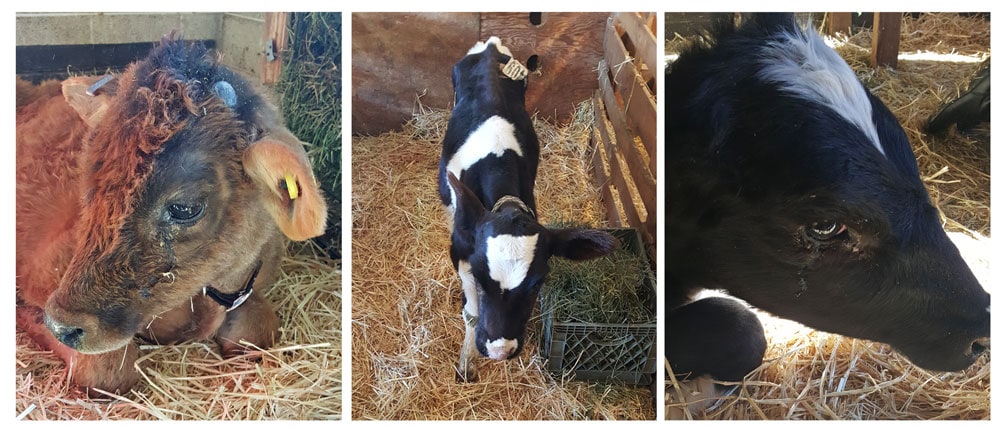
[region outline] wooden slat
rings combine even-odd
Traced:
[[[283,62],[282,53],[288,49],[288,33],[287,29],[289,16],[289,12],[269,12],[264,14],[264,34],[262,40],[261,49],[263,50],[268,40],[273,40],[275,57],[274,61],[268,61],[265,55],[263,57],[263,65],[261,69],[261,82],[266,85],[274,84],[279,80]]]
[[[615,82],[618,86],[618,92],[623,98],[625,113],[636,130],[635,134],[643,141],[643,145],[649,157],[649,170],[656,171],[656,110],[655,99],[648,91],[644,83],[640,81],[634,65],[626,61],[627,55],[624,46],[613,27],[609,25],[605,34],[605,59],[615,77]]]
[[[591,129],[591,140],[590,145],[593,151],[591,159],[594,177],[601,190],[601,194],[606,210],[609,225],[616,227],[621,227],[622,225],[618,207],[615,203],[610,186],[609,175],[605,168],[604,159],[600,145],[598,136],[597,125]],[[603,105],[595,92],[593,100],[595,118],[603,118],[604,114]]]
[[[629,169],[629,174],[649,216],[655,217],[656,197],[656,180],[646,167],[634,146],[631,135],[624,125],[624,116],[619,108],[615,103],[614,99],[607,87],[607,78],[601,82],[602,96],[607,117],[615,133],[614,141],[617,155],[623,158]]]
[[[656,38],[652,31],[646,26],[644,20],[638,13],[632,12],[624,12],[614,14],[615,19],[628,35],[636,47],[636,51],[634,56],[640,59],[642,63],[653,69],[656,63],[657,55],[657,51]]]
[[[902,12],[876,12],[874,18],[872,48],[872,64],[876,67],[885,66],[896,67],[898,60]]]
[[[839,33],[846,35],[850,34],[852,19],[852,13],[848,12],[827,12],[827,34],[832,35]]]
[[[635,207],[635,204],[629,191],[620,167],[617,157],[618,152],[616,143],[612,140],[604,120],[598,119],[595,124],[595,128],[599,131],[605,153],[607,155],[611,181],[617,189],[622,208],[629,225],[635,227],[639,228],[642,224]],[[599,101],[595,99],[595,103]]]
[[[609,78],[606,73],[601,73],[599,80],[600,91],[605,105],[605,110],[615,132],[615,136],[618,149],[625,159],[631,171],[631,175],[644,204],[647,208],[647,212],[654,214],[656,203],[656,179],[635,146],[632,138],[632,134],[627,125],[625,115],[617,103]]]
[[[615,134],[616,157],[620,153],[624,158],[629,168],[629,174],[645,207],[648,218],[656,218],[656,181],[636,149],[632,137],[632,133],[627,128],[624,114],[618,105],[607,73],[600,73],[599,82],[601,96],[604,103],[604,108]],[[603,69],[599,64],[599,70]],[[640,225],[633,222],[632,225]]]
[[[654,12],[644,12],[640,14],[642,18],[646,27],[649,28],[655,39],[657,24],[657,14]]]

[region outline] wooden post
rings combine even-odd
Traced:
[[[853,14],[849,12],[827,12],[827,34],[832,35],[836,35],[837,33],[841,33],[845,35],[850,35],[850,32]]]
[[[872,64],[876,67],[883,66],[896,67],[898,59],[902,13],[898,12],[893,13],[879,12],[874,15],[872,50]]]
[[[261,82],[266,85],[274,84],[279,80],[283,61],[282,54],[288,47],[288,33],[287,29],[289,16],[289,12],[270,12],[264,14],[264,33],[261,47],[265,54],[263,57],[263,65],[261,69]]]

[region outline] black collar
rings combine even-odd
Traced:
[[[244,303],[250,296],[253,291],[253,285],[260,270],[262,265],[262,261],[258,261],[255,268],[251,274],[244,288],[232,294],[225,294],[210,286],[203,287],[203,295],[207,296],[219,304],[226,308],[227,313],[234,310]]]

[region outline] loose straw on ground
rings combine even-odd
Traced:
[[[990,419],[989,353],[963,373],[931,373],[916,367],[885,345],[814,331],[797,324],[761,314],[770,341],[764,364],[748,376],[745,383],[735,385],[734,395],[708,400],[694,393],[704,409],[685,417],[681,410],[685,403],[674,396],[667,399],[668,412],[683,418],[714,419]],[[836,49],[856,71],[865,85],[895,113],[908,135],[932,201],[941,209],[948,230],[978,237],[990,235],[989,123],[982,124],[970,133],[960,133],[953,128],[941,137],[922,134],[923,122],[945,102],[956,97],[975,73],[979,61],[989,55],[990,21],[951,14],[923,14],[918,18],[904,17],[901,35],[901,59],[896,69],[869,67],[870,29],[835,41]],[[960,235],[955,237],[976,274],[988,273],[988,244]],[[667,43],[667,53],[675,53],[686,41],[676,37]],[[954,54],[966,58],[955,62]],[[985,275],[979,277],[987,288]]]
[[[26,336],[18,334],[16,357],[16,410],[21,418],[34,420],[155,419],[188,420],[307,420],[340,419],[342,411],[341,374],[341,274],[338,261],[327,259],[311,244],[291,245],[291,254],[282,260],[282,275],[267,293],[282,320],[281,340],[272,349],[253,351],[252,355],[260,358],[258,363],[241,357],[222,360],[214,343],[194,342],[173,346],[141,346],[138,364],[142,369],[142,380],[131,392],[109,398],[91,399],[80,389],[68,384],[66,366],[50,352],[41,350]]]

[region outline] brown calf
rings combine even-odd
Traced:
[[[76,385],[125,392],[137,381],[135,337],[161,344],[213,337],[226,357],[243,352],[242,340],[263,348],[272,345],[278,334],[278,319],[263,293],[275,280],[286,239],[305,240],[324,231],[326,207],[301,143],[281,125],[278,113],[243,80],[217,63],[204,47],[167,38],[143,60],[131,65],[124,73],[102,86],[96,78],[78,77],[33,88],[18,82],[16,252],[19,326],[38,342],[66,360]]]

